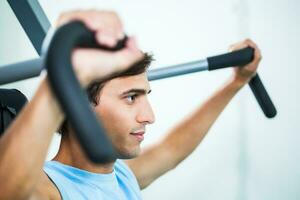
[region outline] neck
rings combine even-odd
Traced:
[[[67,135],[62,136],[61,142],[59,150],[57,154],[52,160],[57,161],[67,165],[91,172],[96,173],[111,173],[113,170],[114,162],[101,164],[97,164],[90,162],[83,152],[81,147],[75,138],[68,133]]]

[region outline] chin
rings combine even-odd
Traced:
[[[139,156],[141,151],[140,147],[136,147],[138,148],[127,150],[118,150],[117,152],[119,160],[120,159],[131,159],[135,158]]]

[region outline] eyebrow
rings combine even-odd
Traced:
[[[151,93],[152,90],[151,89],[148,91],[144,89],[143,89],[133,88],[135,89],[131,89],[126,91],[121,94],[121,96],[123,96],[127,95],[131,93],[134,93],[143,95]]]

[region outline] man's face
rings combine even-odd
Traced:
[[[144,138],[146,124],[154,123],[154,114],[147,98],[147,94],[150,92],[150,88],[146,73],[137,75],[117,78],[111,80],[105,84],[100,93],[99,103],[95,108],[96,113],[101,119],[104,126],[105,127],[120,158],[126,159],[133,158],[139,155],[140,151],[140,144]]]

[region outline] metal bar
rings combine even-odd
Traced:
[[[41,55],[41,49],[43,41],[51,25],[49,21],[42,8],[37,0],[7,0],[7,1],[15,14],[17,18],[27,35],[34,47],[38,54]]]
[[[43,67],[44,59],[42,58],[35,59],[26,61],[7,65],[0,67],[0,85],[1,85],[30,78],[37,76],[39,76]],[[148,71],[148,79],[151,81],[182,75],[197,72],[204,71],[208,71],[208,64],[206,59],[182,64],[180,64],[168,67],[165,67]]]
[[[175,65],[173,66],[167,67],[151,70],[149,70],[148,74],[148,78],[150,81],[157,80],[165,78],[187,74],[197,72],[204,71],[208,70],[208,63],[206,59],[202,60],[187,63]]]
[[[43,67],[44,58],[39,58],[35,59],[17,63],[4,66],[0,68],[0,85],[1,85],[30,78],[34,77],[39,76]]]
[[[247,61],[248,63],[251,62],[251,59],[253,52],[250,48],[239,51],[221,55],[208,58],[203,60],[191,62],[153,70],[148,71],[148,78],[150,81],[182,75],[201,71],[219,69],[224,67],[235,66],[239,66]],[[42,69],[43,61],[42,57],[40,59],[28,61],[20,63],[14,64],[0,68],[0,85],[11,82],[33,77],[39,75]],[[276,109],[273,103],[259,77],[258,74],[254,77],[253,77],[249,84],[254,94],[266,117],[271,118],[275,117],[277,113]],[[248,54],[251,50],[252,54]],[[244,59],[240,59],[241,56]]]

